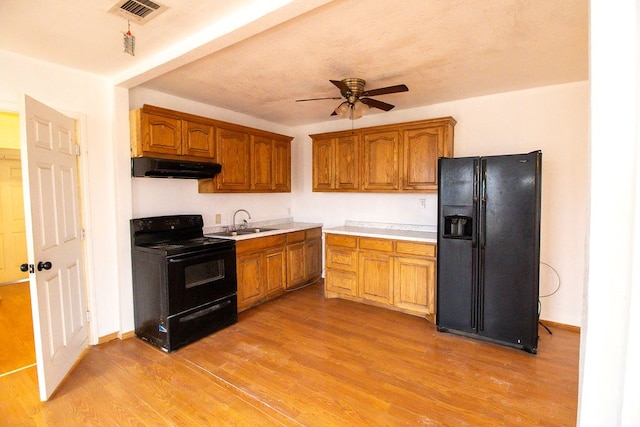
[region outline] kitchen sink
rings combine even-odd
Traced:
[[[230,236],[228,237],[235,236],[253,234],[276,230],[276,229],[272,228],[258,227],[250,228],[240,229],[233,231],[228,231],[213,233],[210,235],[219,236]]]

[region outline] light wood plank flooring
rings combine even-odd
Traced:
[[[0,375],[35,363],[35,352],[29,282],[0,286]]]
[[[91,348],[47,404],[38,402],[35,368],[0,378],[0,425],[74,426],[79,425],[121,426],[261,425],[352,426],[430,425],[435,426],[526,425],[575,426],[577,403],[579,333],[552,327],[553,336],[540,327],[539,354],[531,355],[526,352],[436,331],[435,326],[420,318],[342,300],[324,300],[321,282],[241,313],[239,323],[168,355],[136,338],[123,341],[117,340]]]

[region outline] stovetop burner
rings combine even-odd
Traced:
[[[159,252],[169,255],[182,254],[217,247],[224,248],[236,245],[233,240],[209,237],[204,237],[202,228],[203,224],[201,215],[183,215],[179,216],[146,218],[132,220],[132,233],[133,245],[143,250],[153,252]]]
[[[150,250],[164,252],[168,255],[187,253],[198,250],[210,248],[214,246],[226,247],[235,245],[234,244],[233,240],[214,238],[201,237],[203,238],[197,238],[178,241],[174,241],[154,242],[146,244],[141,244],[137,246]]]

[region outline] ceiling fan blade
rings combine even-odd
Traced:
[[[348,86],[343,81],[335,80],[330,80],[330,82],[340,89],[341,93],[345,93],[350,92],[350,90]]]
[[[299,99],[294,102],[298,102],[309,101],[322,100],[338,100],[343,98],[341,97],[321,97],[319,98],[300,99]]]
[[[362,96],[375,96],[394,93],[401,92],[405,92],[409,90],[407,86],[403,84],[392,86],[387,87],[364,91]]]
[[[396,106],[384,102],[369,98],[360,98],[360,101],[367,105],[371,107],[377,108],[386,111],[388,111],[394,108]]]

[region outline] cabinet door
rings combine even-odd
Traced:
[[[312,182],[313,180],[312,190],[317,192],[330,191],[334,190],[334,172],[335,146],[333,138],[326,138],[322,139],[314,139],[312,142]]]
[[[264,297],[264,288],[261,283],[266,274],[262,254],[260,253],[254,253],[237,257],[237,275],[238,289],[237,294],[239,311],[247,308],[256,303]]]
[[[327,292],[354,297],[358,295],[357,279],[357,275],[354,273],[337,270],[326,269],[325,274],[325,288]]]
[[[322,243],[321,239],[313,239],[305,242],[305,248],[304,252],[305,260],[304,267],[305,265],[305,282],[309,282],[320,277],[322,272]]]
[[[390,191],[399,189],[399,133],[395,131],[390,131],[386,132],[366,133],[363,136],[362,150],[363,170],[363,180],[362,189],[366,191]]]
[[[181,132],[181,120],[175,118],[159,115],[146,113],[142,113],[142,117],[141,121],[143,144],[142,148],[144,156],[157,154],[167,156],[167,155],[178,156],[182,155]]]
[[[357,260],[357,252],[355,249],[351,249],[339,247],[328,246],[326,252],[326,258],[325,260],[327,268],[346,271],[357,272],[358,267]]]
[[[303,242],[287,245],[287,252],[288,280],[287,286],[289,289],[305,283],[305,256],[304,252],[305,248],[305,243]]]
[[[251,165],[252,173],[251,179],[252,181],[251,188],[255,190],[260,190],[267,191],[272,189],[273,179],[273,143],[272,139],[260,136],[252,136],[251,153]]]
[[[359,154],[358,135],[351,135],[342,137],[336,138],[335,143],[336,150],[335,167],[335,188],[339,190],[351,191],[355,191],[359,190]]]
[[[251,139],[249,133],[218,127],[216,134],[217,161],[223,165],[221,173],[216,176],[215,181],[217,190],[236,191],[247,191],[251,189]]]
[[[433,259],[406,257],[396,257],[394,260],[394,303],[397,307],[417,312],[434,315],[435,310],[435,260]]]
[[[391,256],[383,253],[367,252],[360,252],[358,269],[359,273],[358,284],[359,282],[359,296],[362,298],[387,304],[393,304],[393,260]]]
[[[442,156],[442,149],[444,142],[444,128],[441,126],[431,128],[407,130],[404,132],[403,145],[403,190],[437,190],[437,162],[439,157]]]
[[[215,128],[211,125],[205,123],[201,123],[193,121],[182,120],[182,152],[183,156],[188,156],[198,158],[195,160],[206,160],[211,161],[215,159]]]
[[[273,190],[277,192],[291,192],[291,142],[289,141],[274,140],[273,147]]]
[[[265,285],[265,295],[268,297],[284,292],[286,281],[286,260],[284,247],[281,247],[270,250],[265,253],[265,267],[266,271],[264,287]]]

